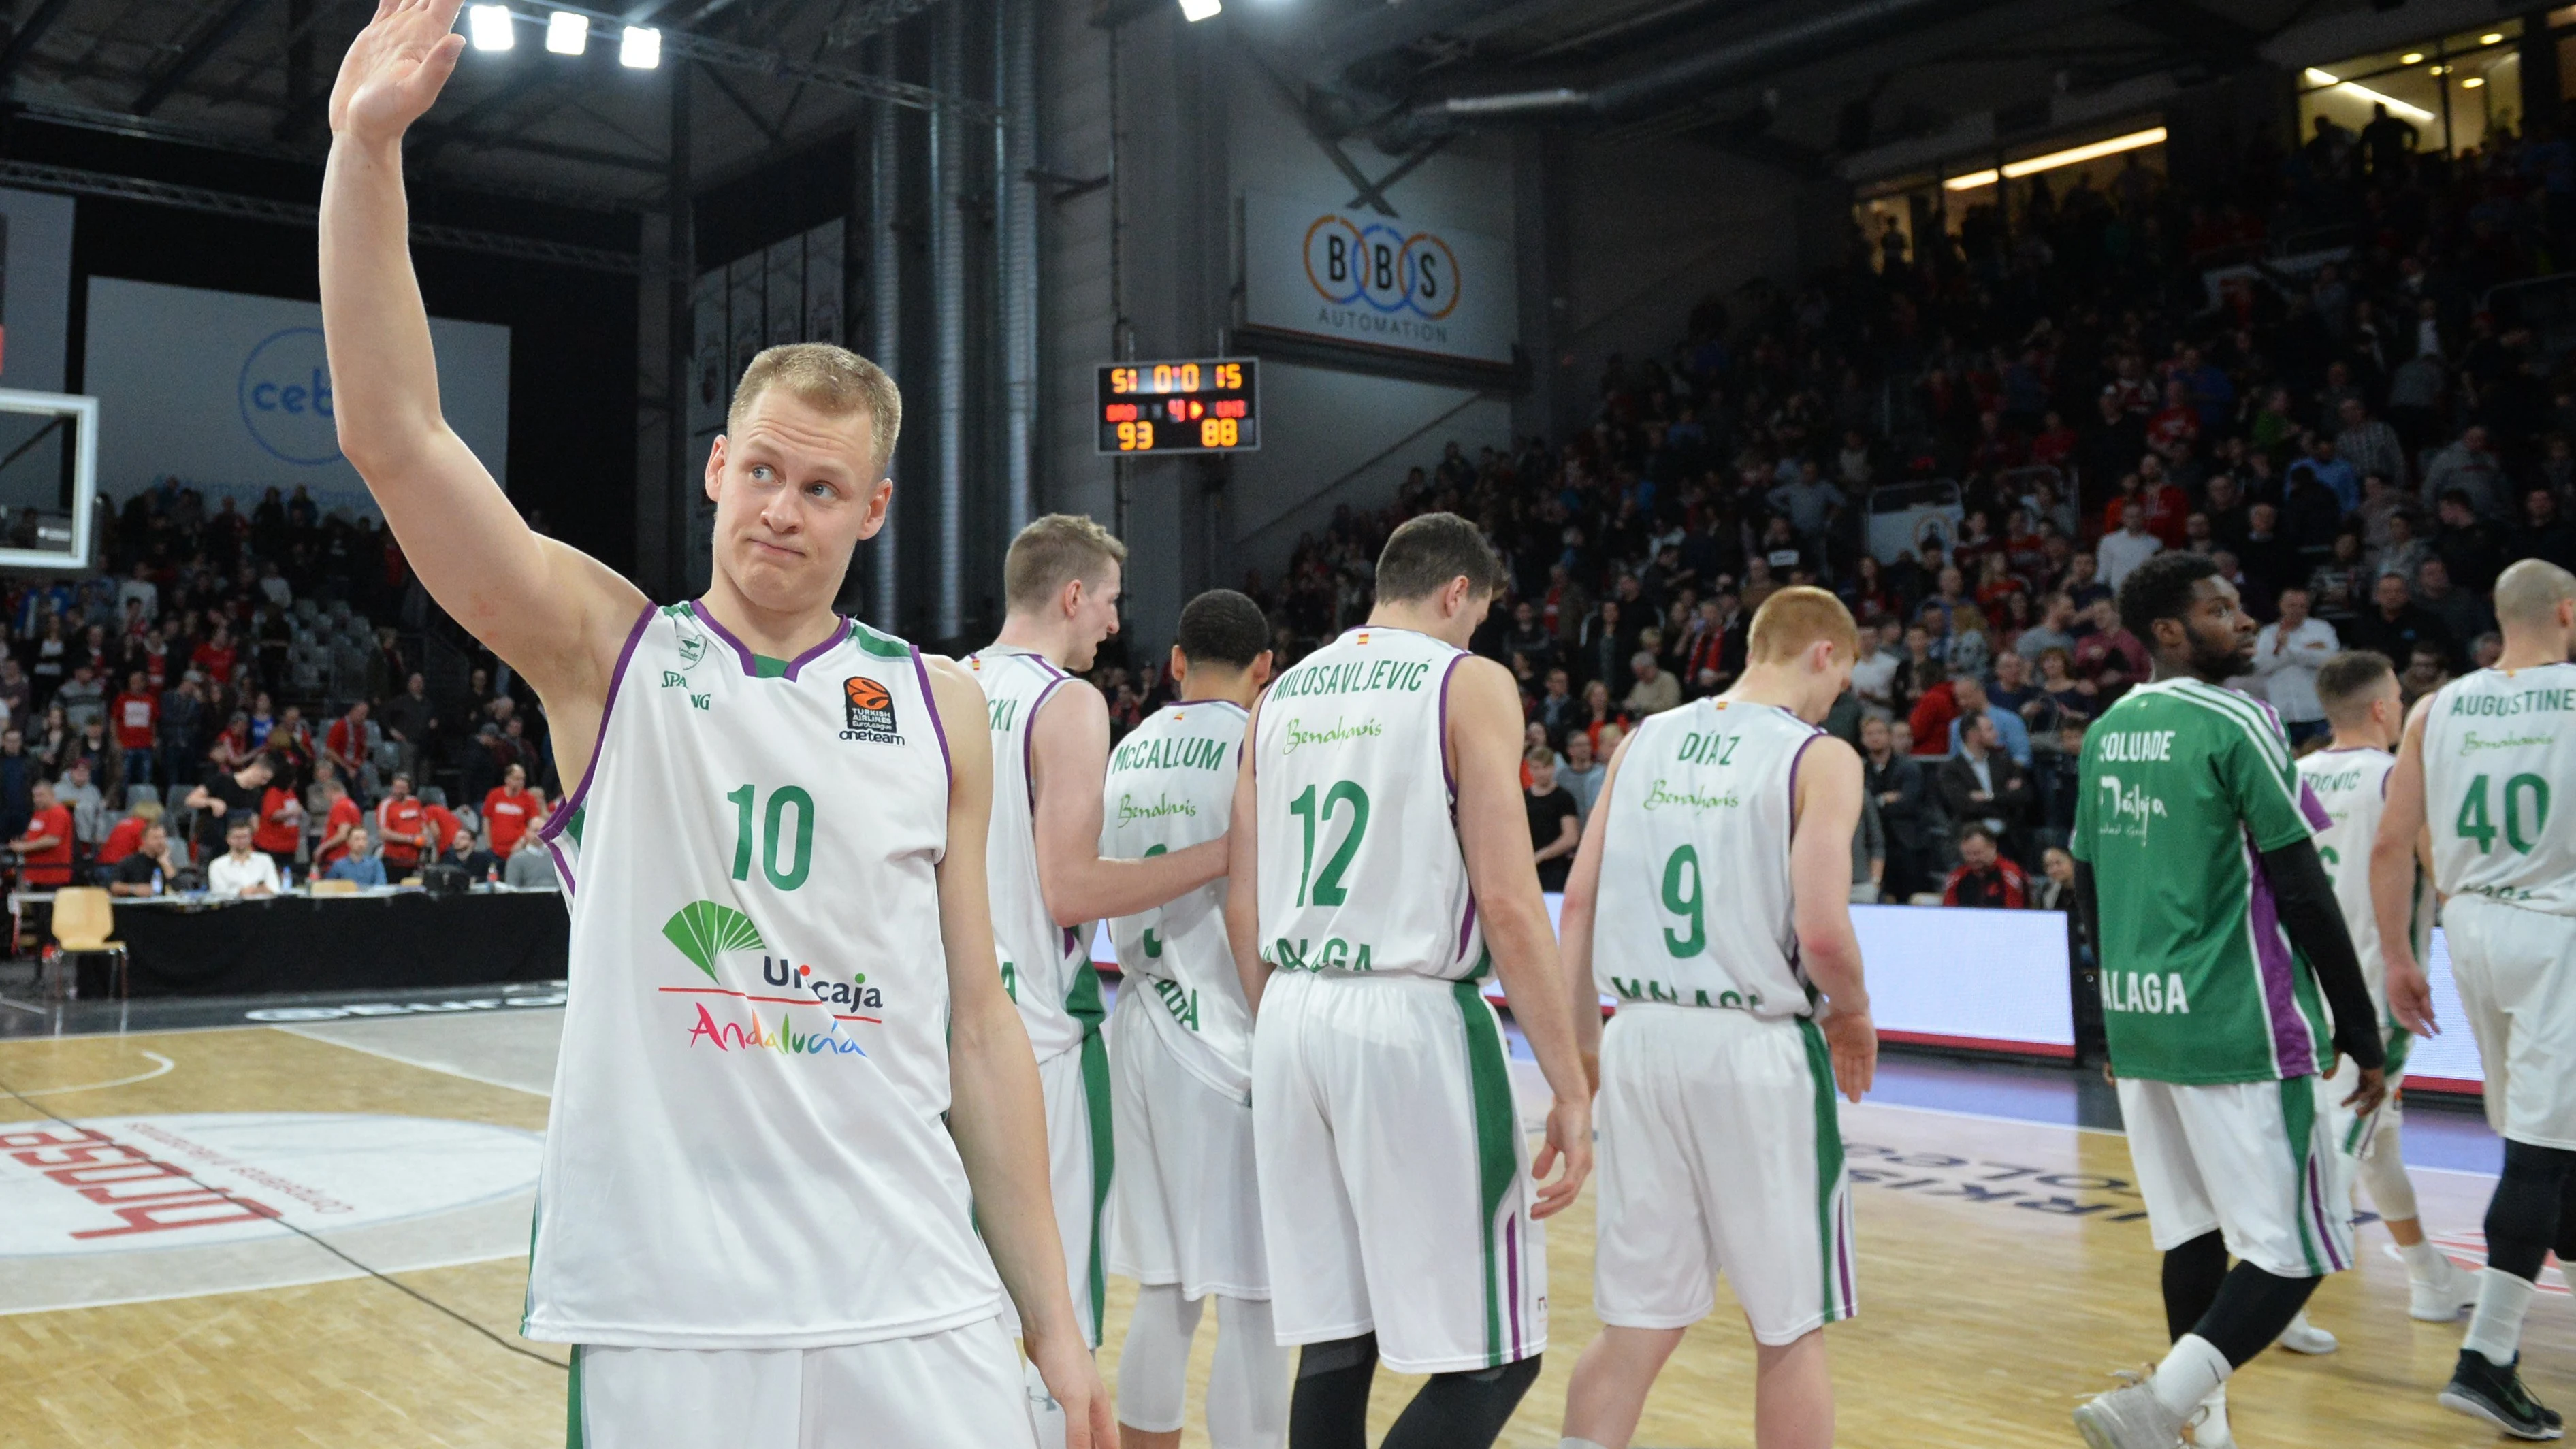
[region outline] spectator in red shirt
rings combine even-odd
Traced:
[[[417,867],[430,840],[424,804],[412,794],[412,780],[408,774],[397,772],[389,782],[387,795],[376,808],[376,833],[381,843],[381,853],[389,879],[395,879]]]
[[[191,656],[191,662],[196,669],[219,686],[228,684],[239,656],[227,626],[218,620],[207,640],[197,646]]]
[[[442,805],[429,804],[424,806],[423,825],[428,837],[424,854],[425,860],[434,861],[446,856],[458,834],[465,834],[471,839],[471,833],[466,831],[460,818]]]
[[[2198,438],[2201,430],[2201,420],[2184,383],[2176,379],[2167,381],[2164,391],[2165,406],[2150,418],[2147,428],[2148,445],[2169,460],[2178,461]]]
[[[137,670],[128,674],[127,689],[112,700],[109,715],[117,745],[124,755],[124,778],[128,784],[151,782],[160,711],[157,697],[153,694],[143,671]]]
[[[1962,864],[1949,875],[1943,894],[1943,905],[1995,908],[2024,908],[2028,901],[2028,880],[2019,865],[2001,855],[1994,835],[1982,824],[1971,824],[1961,831],[1958,844]]]
[[[58,803],[49,782],[36,782],[31,790],[33,808],[26,832],[7,847],[20,858],[22,884],[34,889],[54,889],[71,884],[74,841],[74,828],[70,809]]]
[[[346,780],[358,782],[361,789],[366,789],[373,776],[373,754],[382,737],[380,728],[370,721],[370,704],[363,699],[354,703],[344,716],[329,725],[324,742],[325,753]]]
[[[526,790],[527,772],[523,766],[513,763],[505,772],[503,784],[487,793],[482,805],[482,814],[493,854],[505,858],[514,853],[523,834],[539,821],[537,798]]]
[[[321,781],[320,789],[329,802],[321,836],[313,856],[315,872],[319,873],[350,852],[351,836],[362,827],[362,813],[356,801],[350,798],[345,782],[335,776]]]
[[[102,843],[96,858],[97,864],[103,867],[115,865],[139,848],[146,828],[159,817],[159,808],[145,801],[115,825]]]
[[[277,862],[281,877],[294,866],[305,816],[303,807],[291,785],[290,778],[281,778],[269,785],[263,794],[253,846]]]
[[[1950,725],[1959,715],[1954,684],[1946,678],[1928,687],[1917,700],[1908,719],[1913,744],[1911,753],[1918,757],[1945,758],[1949,753]]]
[[[2079,639],[2073,657],[2075,676],[2096,682],[2102,706],[2106,707],[2130,686],[2149,677],[2152,663],[2143,644],[2120,624],[2115,601],[2107,598],[2095,601],[2090,615],[2095,630]]]

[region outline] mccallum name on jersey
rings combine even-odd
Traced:
[[[2181,974],[2110,970],[2100,974],[2103,1003],[2106,1011],[2148,1014],[2188,1014],[2190,1008]]]

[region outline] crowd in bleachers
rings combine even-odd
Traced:
[[[1283,578],[1246,580],[1275,620],[1282,664],[1366,616],[1374,554],[1396,522],[1434,508],[1478,519],[1509,563],[1514,581],[1475,643],[1521,678],[1532,744],[1552,756],[1554,780],[1586,809],[1618,735],[1641,717],[1726,688],[1742,667],[1750,615],[1779,586],[1807,581],[1837,590],[1865,626],[1865,656],[1830,725],[1865,752],[1871,810],[1855,848],[1856,895],[1998,906],[2053,905],[2067,886],[2077,758],[2087,723],[2150,669],[2145,647],[2119,626],[2113,593],[2137,562],[2167,548],[2210,553],[2264,625],[2246,691],[2269,700],[2303,747],[2323,735],[2315,668],[2340,647],[2386,651],[2413,699],[2499,648],[2485,595],[2506,562],[2536,554],[2576,568],[2576,375],[2488,296],[2500,283],[2576,269],[2576,154],[2553,133],[2523,140],[2502,127],[2456,159],[2359,139],[2328,124],[2292,155],[2251,155],[2231,182],[2186,196],[2132,153],[2107,180],[2043,173],[1919,236],[1854,234],[1848,256],[1786,290],[1759,283],[1695,308],[1667,356],[1608,360],[1589,427],[1569,437],[1468,454],[1453,442],[1382,510],[1344,509],[1299,543]],[[1948,500],[1958,507],[1916,534],[1870,543],[1871,509]],[[2307,252],[2284,258],[2267,242],[2297,235]]]
[[[254,897],[312,878],[385,885],[442,863],[462,867],[472,879],[550,886],[552,868],[535,835],[555,785],[540,716],[463,650],[449,650],[449,688],[432,689],[428,653],[442,620],[426,604],[390,535],[375,519],[322,513],[303,489],[286,498],[275,488],[247,512],[168,477],[101,513],[100,570],[92,576],[12,581],[0,603],[0,836],[21,889],[102,883],[123,897],[199,889]]]

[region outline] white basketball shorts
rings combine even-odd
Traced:
[[[2336,1150],[2333,1119],[2319,1078],[2308,1076],[2283,1080],[2197,1086],[2122,1077],[2117,1085],[2130,1153],[2156,1248],[2167,1252],[2214,1230],[2222,1233],[2228,1253],[2279,1277],[2319,1277],[2351,1267],[2354,1260],[2348,1175]]]
[[[1254,1140],[1276,1336],[1284,1346],[1333,1341],[1375,1332],[1381,1361],[1394,1372],[1418,1374],[1482,1370],[1537,1354],[1546,1347],[1546,1271],[1543,1230],[1529,1218],[1530,1181],[1499,1021],[1472,984],[1412,976],[1279,971],[1270,978],[1256,1018],[1253,1077]]]
[[[2486,1110],[2493,1130],[2507,1139],[2537,1146],[2576,1151],[2576,918],[2463,895],[2446,902],[2442,915],[2456,986],[2481,1058]]]
[[[1216,1294],[1241,1299],[1269,1299],[1270,1282],[1261,1229],[1250,1103],[1226,1096],[1181,1063],[1150,1016],[1166,1010],[1140,980],[1129,978],[1135,989],[1122,988],[1111,1015],[1108,1037],[1117,1169],[1112,1185],[1108,1233],[1108,1270],[1147,1285],[1178,1285],[1189,1300]]]
[[[953,1449],[957,1446],[1035,1449],[1021,1359],[998,1318],[928,1335],[829,1348],[766,1350],[686,1350],[576,1346],[570,1380],[567,1449],[830,1449],[862,1442],[876,1449]]]
[[[1713,1277],[1723,1271],[1758,1340],[1780,1346],[1857,1311],[1853,1217],[1831,1070],[1821,1032],[1811,1020],[1761,1017],[1733,1010],[1628,1003],[1605,1028],[1596,1108],[1598,1209],[1594,1304],[1602,1323],[1642,1329],[1682,1328],[1710,1314],[1715,1304]]]
[[[1045,1110],[1052,1196],[1075,1314],[1092,1349],[1100,1345],[1105,1293],[1103,1223],[1113,1172],[1113,1138],[1110,1117],[1110,1085],[1106,1046],[1098,1032],[1087,1035],[1080,1047],[1038,1061]],[[1005,1315],[1006,1325],[1016,1332],[1016,1311]]]

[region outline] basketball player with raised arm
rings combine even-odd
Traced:
[[[1032,1356],[1086,1444],[1107,1445],[1110,1416],[1071,1306],[1049,1214],[1040,1090],[1029,1046],[991,954],[982,856],[992,767],[968,673],[831,611],[855,546],[883,524],[901,398],[880,369],[834,346],[772,348],[748,367],[704,474],[716,515],[712,583],[702,598],[660,608],[603,564],[533,532],[441,415],[428,320],[409,260],[401,138],[435,102],[464,42],[452,29],[459,0],[384,0],[345,58],[330,101],[332,145],[320,212],[320,283],[341,440],[433,598],[537,688],[553,722],[559,769],[578,784],[540,829],[569,897],[569,997],[541,1173],[523,1334],[573,1346],[568,1441],[576,1446],[1032,1445],[1035,1436],[1003,1317],[1006,1284]]]
[[[2477,1297],[2474,1275],[2461,1272],[2423,1233],[2410,1180],[2401,1157],[2402,1100],[2398,1091],[2412,1034],[2390,1014],[2369,863],[2405,718],[2399,682],[2385,654],[2357,649],[2332,656],[2320,667],[2315,685],[2332,730],[2330,747],[2299,759],[2299,774],[2333,822],[2316,835],[2317,851],[2330,876],[2367,983],[2385,1044],[2388,1099],[2372,1117],[2354,1117],[2338,1105],[2357,1084],[2359,1066],[2348,1056],[2326,1086],[2336,1114],[2335,1136],[2409,1270],[2411,1318],[2431,1322],[2454,1321]],[[2421,956],[2434,923],[2435,904],[2420,831],[2418,867],[2405,882],[2404,915],[2411,953]]]
[[[994,794],[988,843],[992,931],[1006,988],[1017,1005],[1036,1055],[1044,1095],[1054,1209],[1078,1322],[1090,1347],[1099,1345],[1105,1286],[1102,1222],[1112,1178],[1113,1144],[1108,1060],[1101,1033],[1105,1009],[1084,925],[1164,905],[1226,873],[1227,845],[1222,836],[1148,859],[1104,859],[1100,849],[1109,744],[1109,710],[1098,689],[1076,675],[1092,666],[1100,642],[1117,632],[1124,545],[1092,519],[1055,513],[1030,522],[1011,543],[1005,563],[1006,620],[995,641],[965,661],[985,697],[994,765]],[[1028,1383],[1047,1439],[1045,1383]]]
[[[2562,1437],[2562,1416],[2535,1400],[2517,1373],[2522,1326],[2548,1253],[2576,1260],[2576,972],[2576,809],[2565,799],[2576,787],[2576,576],[2544,560],[2527,558],[2500,574],[2492,598],[2505,644],[2495,666],[2460,677],[2417,705],[2407,726],[2372,855],[2373,883],[2391,1010],[2410,1031],[2435,1032],[2429,988],[2406,919],[2408,882],[2419,832],[2431,827],[2436,888],[2460,1003],[2480,1052],[2488,1119],[2505,1141],[2503,1168],[2484,1220],[2487,1260],[2455,1372],[2438,1401],[2528,1441]]]
[[[2221,686],[2249,668],[2257,627],[2207,556],[2177,551],[2151,559],[2122,582],[2120,622],[2151,649],[2155,673],[2109,708],[2085,735],[2075,832],[2076,900],[2101,948],[2105,1027],[2131,1158],[2157,1249],[2171,1349],[2147,1379],[2090,1399],[2074,1416],[2092,1449],[2173,1449],[2187,1424],[2223,1437],[2223,1385],[2287,1329],[2325,1274],[2351,1266],[2352,1224],[2321,1080],[2339,1049],[2360,1064],[2347,1107],[2367,1117],[2383,1098],[2383,1039],[2338,901],[2312,838],[2329,820],[2299,779],[2283,729],[2268,707]]]
[[[1852,1214],[1834,1093],[1859,1101],[1874,1076],[1877,1044],[1848,906],[1852,836],[1859,823],[1864,778],[1858,752],[1820,727],[1858,662],[1858,631],[1846,607],[1830,593],[1802,585],[1773,594],[1753,617],[1743,677],[1723,695],[1650,716],[1616,751],[1569,880],[1559,920],[1578,1041],[1598,1059],[1599,1184],[1594,1305],[1605,1327],[1578,1361],[1568,1390],[1562,1449],[1626,1449],[1653,1381],[1690,1326],[1715,1308],[1713,1277],[1726,1275],[1756,1341],[1755,1440],[1760,1449],[1825,1449],[1833,1443],[1833,1392],[1821,1328],[1856,1311]],[[1598,1024],[1601,993],[1620,1003],[1606,1032]]]
[[[1208,1297],[1217,1299],[1218,1333],[1205,1411],[1212,1449],[1277,1449],[1287,1428],[1289,1356],[1273,1337],[1269,1270],[1260,1229],[1251,1104],[1251,1022],[1224,930],[1228,882],[1221,878],[1164,905],[1109,922],[1123,978],[1108,1034],[1118,1164],[1110,1212],[1110,1270],[1140,1283],[1118,1367],[1118,1415],[1124,1449],[1178,1449],[1192,1336]],[[1169,663],[1177,701],[1137,725],[1112,753],[1103,799],[1102,856],[1136,858],[1165,854],[1226,834],[1249,711],[1270,678],[1270,628],[1258,605],[1241,593],[1216,589],[1193,598],[1181,613]]]
[[[1571,1202],[1591,1166],[1590,1094],[1577,1053],[1554,937],[1537,883],[1519,780],[1523,712],[1510,671],[1465,649],[1506,578],[1502,564],[1476,526],[1451,513],[1428,513],[1396,528],[1378,559],[1370,617],[1283,673],[1257,707],[1233,809],[1228,932],[1255,1016],[1252,1096],[1260,1199],[1278,1341],[1302,1347],[1290,1409],[1290,1449],[1362,1449],[1375,1365],[1431,1376],[1383,1441],[1384,1449],[1479,1449],[1492,1443],[1537,1373],[1547,1334],[1543,1220]],[[1497,1017],[1478,990],[1489,970],[1497,974],[1554,1098],[1540,1154],[1534,1184]]]

